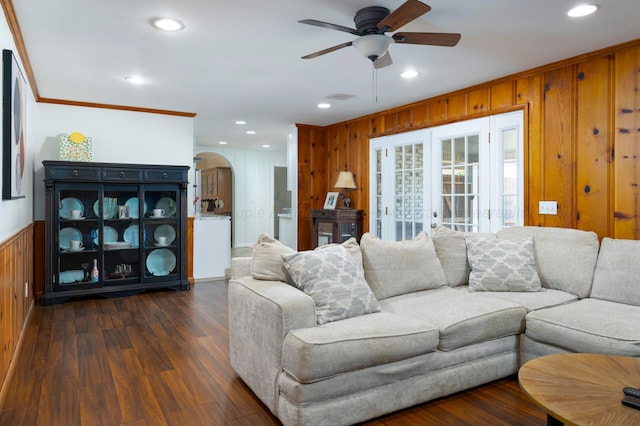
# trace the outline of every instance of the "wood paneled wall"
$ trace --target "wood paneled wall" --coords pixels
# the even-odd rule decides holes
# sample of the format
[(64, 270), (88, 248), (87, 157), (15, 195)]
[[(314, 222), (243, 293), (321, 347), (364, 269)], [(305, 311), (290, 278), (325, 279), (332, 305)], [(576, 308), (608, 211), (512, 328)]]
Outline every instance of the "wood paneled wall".
[[(601, 239), (605, 236), (640, 240), (640, 166), (638, 157), (640, 149), (640, 39), (534, 69), (452, 93), (326, 127), (298, 126), (299, 192), (298, 249), (311, 249), (311, 221), (308, 213), (311, 208), (322, 208), (326, 192), (331, 191), (339, 170), (348, 169), (355, 173), (358, 189), (350, 193), (355, 208), (365, 210), (365, 232), (368, 228), (369, 182), (369, 139), (519, 109), (525, 110), (525, 210), (523, 214), (526, 225), (567, 227), (595, 231)], [(538, 204), (540, 200), (558, 201), (558, 215), (538, 215)]]
[[(29, 311), (34, 301), (34, 286), (33, 281), (34, 259), (34, 237), (33, 226), (32, 224), (0, 244), (0, 390), (5, 381), (11, 360), (15, 352), (22, 331), (27, 320)], [(28, 283), (28, 294), (25, 294), (25, 283)]]

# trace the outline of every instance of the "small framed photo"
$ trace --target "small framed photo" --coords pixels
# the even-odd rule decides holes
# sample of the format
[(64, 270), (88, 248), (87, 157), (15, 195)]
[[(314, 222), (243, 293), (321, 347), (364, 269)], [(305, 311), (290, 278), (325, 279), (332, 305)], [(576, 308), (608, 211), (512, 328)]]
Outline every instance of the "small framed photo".
[(339, 192), (328, 192), (325, 200), (324, 207), (322, 208), (332, 210), (336, 208), (337, 200), (338, 202)]
[(130, 206), (122, 205), (118, 207), (119, 219), (128, 219), (130, 218), (129, 207)]

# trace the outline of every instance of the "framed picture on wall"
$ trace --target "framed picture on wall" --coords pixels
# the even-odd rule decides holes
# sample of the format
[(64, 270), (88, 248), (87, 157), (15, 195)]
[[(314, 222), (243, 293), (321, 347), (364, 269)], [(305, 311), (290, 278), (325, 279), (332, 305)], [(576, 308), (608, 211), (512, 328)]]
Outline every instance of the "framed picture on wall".
[(331, 210), (335, 209), (337, 202), (339, 194), (338, 192), (328, 192), (325, 200), (324, 207), (322, 208)]
[(3, 179), (2, 192), (2, 199), (9, 199), (25, 198), (23, 184), (26, 150), (25, 146), (26, 138), (25, 134), (26, 122), (26, 82), (15, 58), (11, 50), (3, 50), (2, 73), (2, 88), (3, 92), (2, 101), (2, 166)]

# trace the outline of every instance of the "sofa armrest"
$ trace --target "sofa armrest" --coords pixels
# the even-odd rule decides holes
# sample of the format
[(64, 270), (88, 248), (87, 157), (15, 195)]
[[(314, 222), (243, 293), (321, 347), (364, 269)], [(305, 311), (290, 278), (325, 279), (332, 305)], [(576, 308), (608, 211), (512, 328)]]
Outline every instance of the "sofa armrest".
[(247, 276), (251, 276), (251, 269), (252, 257), (236, 257), (231, 259), (231, 279), (235, 279)]
[(289, 330), (316, 326), (315, 306), (312, 298), (294, 287), (284, 282), (255, 280), (251, 276), (230, 280), (229, 286), (228, 305), (230, 354), (231, 366), (242, 379), (271, 411), (276, 415), (278, 394), (277, 385), (279, 375), (282, 370), (282, 351), (284, 339)]

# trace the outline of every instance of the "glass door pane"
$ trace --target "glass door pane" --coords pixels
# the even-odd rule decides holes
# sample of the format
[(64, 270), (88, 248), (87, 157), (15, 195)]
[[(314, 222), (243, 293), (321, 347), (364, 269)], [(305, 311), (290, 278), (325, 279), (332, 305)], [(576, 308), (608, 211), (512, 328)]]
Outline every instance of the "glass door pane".
[(490, 118), (481, 118), (437, 127), (433, 129), (432, 139), (434, 184), (433, 185), (433, 204), (436, 211), (432, 214), (437, 218), (436, 222), (451, 229), (466, 232), (488, 231), (489, 225), (490, 178), (480, 172), (489, 173), (490, 153), (488, 139)]
[(477, 232), (479, 225), (479, 211), (478, 207), (479, 193), (479, 134), (472, 134), (460, 137), (443, 139), (440, 141), (441, 147), (441, 152), (439, 168), (441, 172), (442, 187), (441, 199), (442, 213), (441, 224), (455, 230), (466, 232)]
[(412, 239), (424, 229), (424, 169), (424, 144), (419, 143), (398, 146), (394, 147), (394, 219), (395, 241)]

